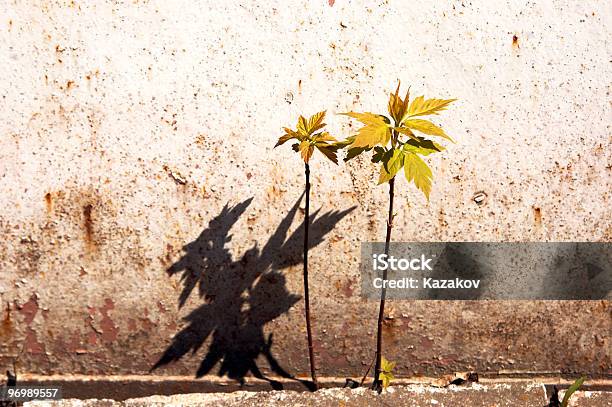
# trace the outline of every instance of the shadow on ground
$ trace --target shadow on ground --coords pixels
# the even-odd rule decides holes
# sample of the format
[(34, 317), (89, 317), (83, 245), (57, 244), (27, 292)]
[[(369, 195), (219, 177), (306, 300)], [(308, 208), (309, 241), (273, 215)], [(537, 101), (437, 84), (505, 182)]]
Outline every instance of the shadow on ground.
[[(210, 336), (211, 343), (196, 373), (196, 378), (208, 374), (216, 365), (220, 364), (218, 375), (232, 378), (243, 384), (245, 377), (249, 374), (269, 382), (273, 389), (282, 389), (281, 383), (264, 376), (255, 362), (259, 356), (264, 356), (273, 372), (282, 377), (297, 380), (309, 388), (313, 387), (310, 381), (296, 379), (279, 364), (272, 352), (273, 335), (264, 336), (263, 326), (286, 312), (299, 300), (300, 296), (288, 292), (282, 269), (302, 263), (303, 237), (303, 221), (289, 237), (289, 229), (296, 215), (302, 196), (290, 210), (262, 248), (256, 244), (235, 261), (228, 248), (232, 237), (229, 231), (251, 204), (252, 198), (231, 207), (226, 205), (201, 233), (197, 239), (183, 247), (184, 255), (166, 271), (170, 277), (179, 274), (183, 288), (178, 300), (180, 309), (195, 289), (204, 303), (186, 316), (187, 325), (178, 333), (152, 370), (180, 359), (189, 352), (196, 353)], [(320, 215), (318, 210), (311, 216), (309, 243), (310, 248), (317, 246), (339, 221), (356, 208), (352, 207), (344, 211), (330, 211)]]

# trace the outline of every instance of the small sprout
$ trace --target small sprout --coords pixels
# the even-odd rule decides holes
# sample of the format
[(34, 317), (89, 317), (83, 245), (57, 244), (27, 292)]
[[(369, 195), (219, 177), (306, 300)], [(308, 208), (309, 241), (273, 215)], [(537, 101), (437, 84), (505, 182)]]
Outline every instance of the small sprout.
[(392, 372), (397, 362), (392, 362), (388, 361), (385, 357), (382, 357), (381, 364), (381, 371), (378, 378), (382, 385), (383, 389), (385, 389), (389, 386), (391, 381), (395, 378)]
[(576, 392), (582, 385), (586, 379), (586, 375), (576, 380), (566, 391), (564, 395), (563, 399), (561, 403), (561, 407), (567, 407), (570, 399), (574, 392)]

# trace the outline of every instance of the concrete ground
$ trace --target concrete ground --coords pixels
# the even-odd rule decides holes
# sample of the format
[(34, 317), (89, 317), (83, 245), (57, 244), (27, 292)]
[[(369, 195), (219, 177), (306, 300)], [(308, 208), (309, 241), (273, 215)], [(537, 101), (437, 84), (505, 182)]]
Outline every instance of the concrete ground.
[[(71, 399), (54, 402), (45, 402), (41, 401), (25, 403), (23, 407), (69, 407), (154, 406), (221, 406), (225, 407), (296, 406), (310, 406), (315, 405), (319, 407), (334, 406), (410, 406), (414, 407), (435, 406), (442, 407), (446, 406), (527, 407), (545, 407), (548, 403), (549, 395), (542, 384), (506, 384), (502, 383), (489, 385), (474, 383), (467, 386), (458, 386), (452, 385), (446, 388), (440, 388), (424, 385), (392, 386), (380, 395), (366, 388), (351, 389), (335, 388), (324, 389), (314, 393), (290, 391), (253, 392), (241, 391), (230, 393), (198, 393), (167, 396), (155, 396), (117, 401), (107, 399), (101, 400), (96, 399), (84, 400)], [(576, 392), (569, 405), (575, 407), (595, 407), (612, 406), (611, 392), (593, 391)]]

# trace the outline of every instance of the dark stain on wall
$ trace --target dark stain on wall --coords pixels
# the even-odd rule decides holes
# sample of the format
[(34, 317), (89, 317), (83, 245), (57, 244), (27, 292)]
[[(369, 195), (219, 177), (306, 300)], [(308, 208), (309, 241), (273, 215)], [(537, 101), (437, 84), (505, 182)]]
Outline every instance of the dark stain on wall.
[(93, 208), (93, 204), (86, 204), (83, 208), (83, 225), (85, 232), (85, 242), (90, 249), (95, 247), (94, 238), (94, 228), (92, 214)]
[(540, 226), (542, 222), (542, 212), (540, 207), (533, 206), (534, 221), (536, 226)]
[(11, 336), (13, 328), (12, 327), (11, 313), (12, 311), (10, 302), (7, 302), (6, 305), (4, 316), (2, 320), (2, 323), (0, 327), (0, 337), (6, 337)]
[(19, 307), (19, 311), (24, 317), (24, 321), (28, 326), (32, 323), (39, 309), (38, 301), (36, 296), (32, 295), (30, 299), (24, 304)]
[(44, 197), (45, 200), (46, 210), (49, 215), (53, 210), (53, 205), (52, 196), (50, 192), (47, 192)]

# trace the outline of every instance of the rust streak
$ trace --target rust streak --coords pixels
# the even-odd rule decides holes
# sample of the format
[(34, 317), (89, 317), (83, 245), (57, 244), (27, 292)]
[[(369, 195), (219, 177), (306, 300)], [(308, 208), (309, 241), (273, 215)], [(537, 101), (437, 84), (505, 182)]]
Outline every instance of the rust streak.
[(533, 209), (534, 217), (534, 221), (536, 225), (536, 226), (540, 226), (542, 222), (542, 213), (541, 208), (537, 207), (534, 206)]
[(12, 331), (11, 309), (11, 306), (9, 302), (7, 302), (5, 311), (5, 315), (2, 321), (2, 324), (0, 330), (0, 337), (9, 336), (11, 335)]
[(32, 323), (39, 309), (38, 301), (35, 295), (32, 295), (28, 302), (19, 307), (19, 312), (24, 315), (24, 321), (28, 326)]
[(53, 207), (52, 196), (50, 192), (47, 192), (44, 197), (46, 206), (47, 213), (49, 214), (53, 211)]
[(93, 246), (93, 234), (94, 236), (93, 225), (92, 212), (93, 208), (92, 204), (88, 204), (83, 207), (83, 226), (85, 230), (85, 241), (89, 246)]

